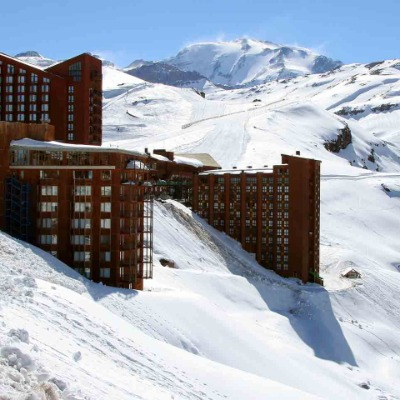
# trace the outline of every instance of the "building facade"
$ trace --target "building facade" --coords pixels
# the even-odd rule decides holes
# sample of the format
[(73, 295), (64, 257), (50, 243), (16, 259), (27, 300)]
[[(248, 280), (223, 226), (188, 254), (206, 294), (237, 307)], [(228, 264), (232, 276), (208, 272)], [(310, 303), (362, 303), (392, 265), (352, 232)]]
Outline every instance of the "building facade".
[(143, 280), (153, 276), (153, 197), (165, 191), (180, 199), (191, 197), (193, 177), (208, 168), (202, 163), (175, 157), (172, 152), (168, 152), (168, 158), (163, 155), (105, 147), (70, 144), (54, 141), (54, 127), (48, 124), (35, 124), (0, 122), (0, 155), (1, 159), (0, 180), (1, 189), (0, 216), (0, 228), (18, 238), (33, 244), (48, 252), (90, 279), (112, 286), (139, 289), (143, 289)]
[(236, 170), (223, 170), (203, 172), (195, 178), (193, 189), (193, 209), (211, 225), (240, 242), (245, 250), (253, 254), (259, 263), (285, 277), (296, 277), (305, 282), (322, 282), (319, 276), (319, 224), (320, 186), (320, 161), (294, 156), (282, 155), (282, 163), (271, 168)]
[(55, 139), (58, 141), (79, 144), (101, 145), (102, 139), (102, 64), (100, 60), (86, 53), (56, 64), (43, 70), (0, 52), (0, 121), (28, 123), (49, 123), (55, 127)]

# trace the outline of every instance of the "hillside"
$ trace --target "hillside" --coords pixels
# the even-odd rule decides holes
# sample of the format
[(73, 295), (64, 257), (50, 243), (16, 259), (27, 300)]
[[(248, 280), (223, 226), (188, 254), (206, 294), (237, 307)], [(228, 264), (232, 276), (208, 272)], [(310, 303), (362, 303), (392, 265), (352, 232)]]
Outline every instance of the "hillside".
[[(400, 283), (390, 268), (376, 270), (376, 253), (361, 263), (352, 250), (343, 248), (342, 237), (333, 243), (324, 234), (323, 241), (324, 267), (331, 271), (324, 276), (333, 287), (324, 289), (314, 285), (301, 286), (295, 281), (286, 280), (260, 267), (232, 240), (209, 227), (181, 206), (157, 203), (155, 209), (155, 260), (165, 257), (175, 259), (177, 269), (162, 268), (156, 260), (155, 279), (148, 282), (146, 292), (135, 292), (94, 284), (79, 276), (46, 253), (30, 246), (22, 245), (6, 236), (1, 236), (1, 286), (0, 303), (3, 323), (1, 327), (0, 393), (10, 396), (39, 390), (38, 385), (60, 391), (64, 399), (171, 399), (270, 398), (283, 399), (314, 398), (395, 399), (400, 397), (394, 381), (399, 372), (400, 342), (392, 333), (400, 324), (396, 298)], [(362, 285), (356, 286), (338, 281), (337, 272), (351, 261), (360, 268), (364, 276)], [(374, 227), (377, 234), (382, 234), (385, 221)], [(324, 217), (336, 208), (335, 204), (324, 211)], [(382, 207), (387, 207), (388, 199), (379, 198)], [(361, 226), (356, 215), (351, 226)], [(330, 180), (323, 183), (331, 188)], [(385, 302), (380, 301), (384, 292)]]
[[(399, 171), (400, 132), (398, 126), (400, 115), (400, 79), (399, 59), (372, 65), (346, 65), (332, 72), (276, 81), (246, 89), (228, 90), (213, 90), (203, 99), (190, 89), (180, 89), (158, 84), (142, 83), (127, 86), (131, 77), (119, 71), (105, 68), (105, 82), (104, 129), (106, 142), (129, 147), (164, 147), (182, 152), (209, 152), (224, 167), (253, 165), (262, 165), (279, 161), (281, 153), (299, 150), (306, 156), (322, 159), (324, 171), (348, 170), (355, 172), (349, 165), (366, 168), (372, 171)], [(336, 139), (347, 126), (350, 130), (352, 142), (346, 149), (336, 154), (326, 151), (325, 143)], [(119, 78), (119, 86), (114, 89), (108, 88), (107, 81), (116, 74)]]

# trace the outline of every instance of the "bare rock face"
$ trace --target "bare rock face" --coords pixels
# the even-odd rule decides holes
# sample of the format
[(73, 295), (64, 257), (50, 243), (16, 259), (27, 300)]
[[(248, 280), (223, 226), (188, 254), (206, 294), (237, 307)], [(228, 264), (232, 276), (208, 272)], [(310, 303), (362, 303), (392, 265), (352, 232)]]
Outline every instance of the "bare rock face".
[(343, 129), (340, 129), (336, 139), (331, 140), (324, 143), (324, 147), (329, 151), (335, 153), (337, 153), (341, 151), (339, 150), (345, 149), (348, 145), (352, 143), (352, 136), (350, 128), (349, 128), (347, 124)]

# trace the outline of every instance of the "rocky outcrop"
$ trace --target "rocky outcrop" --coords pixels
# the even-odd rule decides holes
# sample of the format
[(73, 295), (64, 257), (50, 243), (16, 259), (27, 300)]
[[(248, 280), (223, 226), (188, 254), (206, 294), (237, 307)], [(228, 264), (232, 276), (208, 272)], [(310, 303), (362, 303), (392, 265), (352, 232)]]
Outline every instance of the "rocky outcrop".
[(335, 153), (337, 153), (341, 151), (339, 150), (345, 149), (348, 145), (352, 143), (352, 136), (350, 128), (349, 128), (347, 124), (343, 129), (340, 129), (336, 139), (333, 139), (324, 143), (324, 147), (329, 151)]
[(125, 71), (129, 74), (152, 83), (162, 83), (168, 85), (180, 87), (191, 86), (197, 86), (193, 83), (205, 82), (207, 79), (195, 71), (183, 71), (176, 67), (160, 62), (156, 62), (149, 64), (144, 64), (136, 68)]

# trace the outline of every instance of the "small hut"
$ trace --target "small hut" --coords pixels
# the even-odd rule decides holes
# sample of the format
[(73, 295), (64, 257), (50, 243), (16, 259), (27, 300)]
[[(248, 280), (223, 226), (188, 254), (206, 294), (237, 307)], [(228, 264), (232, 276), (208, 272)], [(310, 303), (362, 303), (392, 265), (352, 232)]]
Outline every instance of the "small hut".
[(361, 278), (361, 274), (355, 269), (353, 268), (348, 268), (341, 273), (341, 277), (347, 278), (350, 279), (356, 279)]

